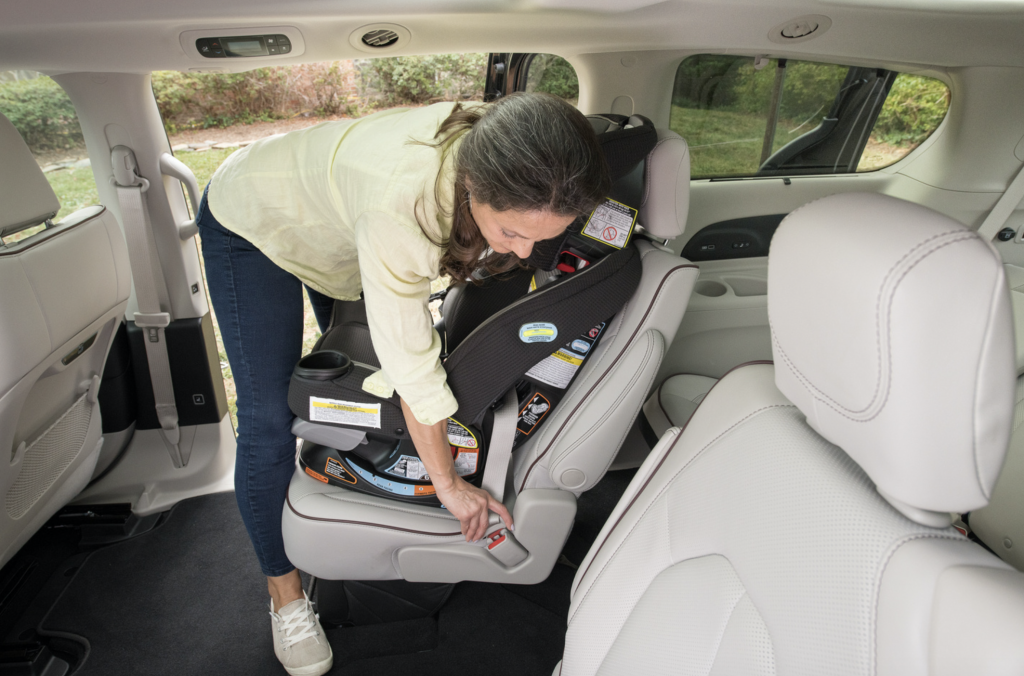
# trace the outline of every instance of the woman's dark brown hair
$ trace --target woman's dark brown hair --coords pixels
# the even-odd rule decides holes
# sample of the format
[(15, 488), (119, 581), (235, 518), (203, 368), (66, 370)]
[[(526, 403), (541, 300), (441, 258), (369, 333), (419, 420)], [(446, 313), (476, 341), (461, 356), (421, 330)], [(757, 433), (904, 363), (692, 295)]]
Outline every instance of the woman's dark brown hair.
[[(472, 185), (472, 198), (498, 211), (528, 211), (543, 210), (564, 216), (579, 216), (592, 212), (611, 188), (607, 166), (592, 126), (575, 107), (557, 97), (535, 93), (515, 93), (488, 105), (464, 108), (458, 103), (438, 128), (433, 145), (442, 149), (442, 168), (457, 139), (461, 139), (454, 156), (454, 195), (450, 216), (452, 225), (449, 237), (441, 242), (424, 227), (424, 232), (431, 241), (445, 250), (440, 262), (441, 274), (448, 274), (456, 281), (469, 281), (478, 269), (493, 274), (517, 267), (521, 261), (513, 254), (485, 253), (489, 246), (473, 219), (470, 209), (468, 185)], [(435, 190), (435, 204), (442, 205), (440, 175)]]

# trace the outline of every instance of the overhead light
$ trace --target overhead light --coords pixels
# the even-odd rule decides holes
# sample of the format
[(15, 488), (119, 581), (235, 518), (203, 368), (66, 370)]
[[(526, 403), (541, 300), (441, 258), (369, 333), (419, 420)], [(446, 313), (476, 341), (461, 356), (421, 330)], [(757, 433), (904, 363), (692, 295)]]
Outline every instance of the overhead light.
[(805, 41), (815, 38), (824, 33), (830, 28), (832, 22), (829, 17), (822, 15), (804, 15), (782, 23), (774, 27), (768, 34), (768, 38), (773, 42), (781, 44), (791, 44)]
[(410, 31), (401, 25), (389, 23), (378, 23), (360, 27), (351, 33), (349, 37), (350, 44), (361, 51), (379, 54), (394, 51), (400, 48), (407, 46), (411, 39)]

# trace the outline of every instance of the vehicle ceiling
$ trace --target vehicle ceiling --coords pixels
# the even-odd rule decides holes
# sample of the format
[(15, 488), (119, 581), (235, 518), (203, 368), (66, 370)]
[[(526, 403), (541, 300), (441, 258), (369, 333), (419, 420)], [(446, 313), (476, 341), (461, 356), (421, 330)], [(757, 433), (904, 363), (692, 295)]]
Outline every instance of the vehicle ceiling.
[[(0, 10), (0, 69), (33, 69), (48, 72), (138, 72), (195, 67), (178, 42), (181, 33), (188, 30), (293, 25), (307, 41), (304, 55), (273, 61), (281, 64), (367, 57), (350, 45), (349, 36), (360, 27), (377, 22), (395, 22), (410, 30), (411, 41), (386, 55), (486, 51), (553, 52), (569, 57), (584, 53), (657, 50), (730, 52), (786, 56), (913, 67), (1018, 66), (1024, 63), (1024, 0), (743, 0), (377, 0), (359, 3), (343, 0), (176, 0), (172, 2), (129, 0), (37, 0), (5, 2)], [(782, 46), (767, 39), (770, 29), (806, 13), (829, 16), (832, 27), (813, 40)], [(244, 70), (247, 66), (232, 61), (231, 70)]]

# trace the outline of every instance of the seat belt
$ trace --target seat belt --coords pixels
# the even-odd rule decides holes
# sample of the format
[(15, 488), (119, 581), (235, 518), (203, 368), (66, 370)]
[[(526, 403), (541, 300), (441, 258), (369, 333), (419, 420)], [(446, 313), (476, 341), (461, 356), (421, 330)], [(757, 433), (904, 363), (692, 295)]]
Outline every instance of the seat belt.
[(147, 359), (158, 421), (174, 467), (179, 469), (188, 463), (183, 459), (179, 445), (180, 433), (166, 342), (165, 330), (170, 322), (170, 314), (161, 310), (157, 293), (156, 276), (160, 271), (159, 263), (154, 264), (151, 252), (154, 248), (150, 219), (143, 195), (149, 188), (149, 181), (139, 175), (137, 162), (132, 149), (119, 144), (112, 149), (111, 160), (113, 171), (113, 182), (116, 187), (132, 270), (138, 308), (135, 317), (136, 326), (144, 330)]
[(518, 398), (514, 387), (505, 396), (502, 406), (495, 411), (487, 459), (482, 480), (481, 487), (493, 496), (498, 501), (502, 503), (518, 421)]
[(1016, 209), (1024, 198), (1024, 167), (1017, 174), (1006, 190), (996, 203), (984, 221), (976, 232), (987, 242), (992, 240), (1003, 228), (1011, 215)]

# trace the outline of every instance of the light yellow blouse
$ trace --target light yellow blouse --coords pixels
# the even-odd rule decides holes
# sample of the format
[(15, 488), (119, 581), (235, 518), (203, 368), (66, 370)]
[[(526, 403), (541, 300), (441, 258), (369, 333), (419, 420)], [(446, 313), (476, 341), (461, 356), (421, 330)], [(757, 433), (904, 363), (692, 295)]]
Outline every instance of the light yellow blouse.
[[(434, 328), (427, 305), (431, 280), (438, 278), (441, 250), (425, 237), (414, 213), (433, 232), (445, 238), (451, 230), (450, 220), (439, 213), (434, 190), (443, 157), (440, 150), (410, 141), (432, 141), (440, 123), (451, 113), (453, 103), (441, 103), (422, 108), (389, 110), (357, 120), (333, 121), (259, 141), (231, 155), (213, 176), (207, 201), (214, 216), (228, 229), (250, 241), (280, 267), (292, 273), (309, 286), (335, 299), (354, 300), (364, 293), (371, 338), (382, 369), (364, 381), (362, 389), (380, 397), (390, 397), (396, 389), (420, 422), (431, 425), (453, 414), (459, 406), (446, 383), (446, 375), (440, 361), (441, 340)], [(446, 163), (441, 193), (443, 211), (451, 212), (453, 148)]]

